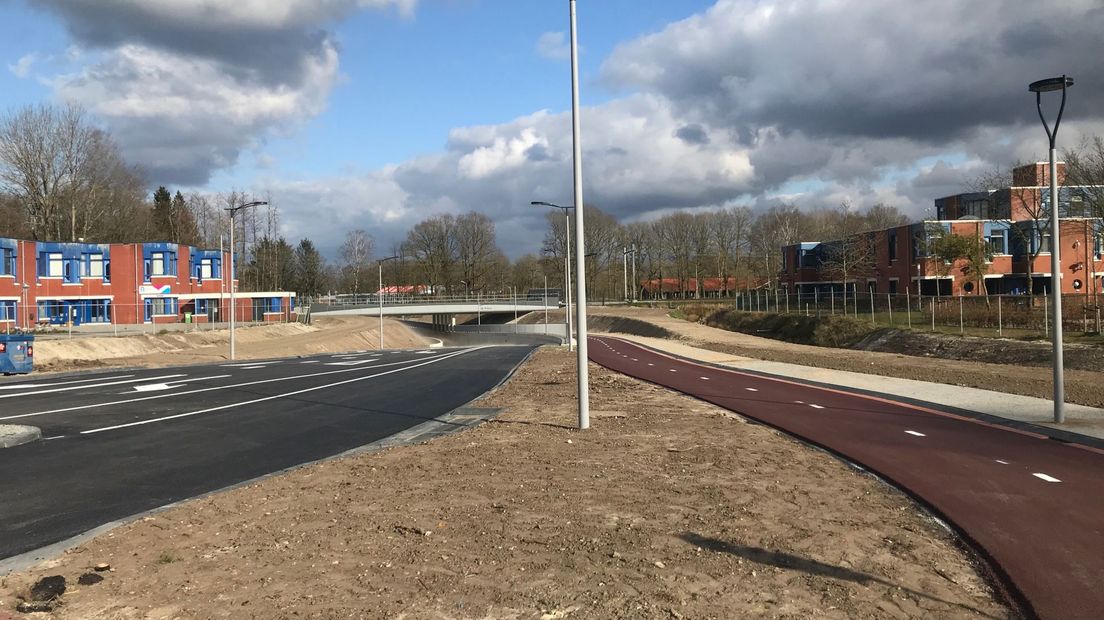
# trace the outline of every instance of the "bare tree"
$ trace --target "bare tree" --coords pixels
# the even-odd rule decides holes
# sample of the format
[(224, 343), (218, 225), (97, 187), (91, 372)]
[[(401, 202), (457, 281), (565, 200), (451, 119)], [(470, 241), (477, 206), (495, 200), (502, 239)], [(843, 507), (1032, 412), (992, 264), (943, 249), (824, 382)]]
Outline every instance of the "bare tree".
[(820, 271), (831, 278), (838, 278), (842, 282), (843, 296), (843, 306), (846, 310), (848, 301), (847, 284), (849, 279), (863, 277), (872, 273), (876, 265), (876, 251), (875, 234), (869, 232), (854, 234), (844, 238), (823, 244), (823, 255)]
[(348, 232), (340, 251), (341, 258), (343, 265), (343, 270), (349, 279), (354, 294), (359, 294), (362, 280), (369, 267), (373, 251), (373, 240), (364, 229), (355, 229)]
[[(457, 255), (456, 220), (452, 215), (446, 214), (429, 218), (417, 224), (408, 234), (404, 248), (419, 264), (425, 281), (436, 291), (445, 286), (451, 290), (456, 283), (453, 279)], [(471, 290), (470, 282), (465, 290)]]
[(456, 239), (451, 245), (455, 247), (456, 261), (460, 279), (467, 283), (467, 290), (484, 290), (488, 284), (488, 275), (493, 273), (501, 253), (496, 243), (494, 222), (487, 216), (474, 211), (456, 218), (451, 233)]
[(104, 238), (107, 232), (129, 221), (128, 216), (139, 202), (144, 191), (137, 172), (125, 164), (110, 136), (93, 126), (79, 106), (69, 106), (61, 109), (45, 105), (22, 108), (0, 119), (0, 185), (22, 202), (31, 236), (37, 239), (55, 239)]
[(729, 269), (729, 265), (733, 264), (733, 271), (738, 273), (742, 256), (746, 251), (748, 233), (753, 218), (751, 209), (745, 206), (721, 209), (711, 216), (712, 243), (716, 254), (717, 270), (722, 280), (722, 292), (727, 296), (729, 292), (729, 280), (732, 273)]

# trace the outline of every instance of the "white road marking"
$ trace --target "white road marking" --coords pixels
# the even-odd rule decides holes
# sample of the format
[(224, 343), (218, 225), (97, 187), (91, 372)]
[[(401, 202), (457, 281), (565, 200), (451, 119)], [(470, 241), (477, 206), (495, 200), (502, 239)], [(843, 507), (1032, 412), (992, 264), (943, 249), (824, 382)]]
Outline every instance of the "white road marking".
[(168, 416), (124, 424), (82, 431), (81, 434), (92, 434), (188, 417), (279, 399), (366, 380), (409, 370), (442, 361), (478, 349), (467, 349), (422, 362), (414, 365), (387, 371), (363, 377), (357, 377), (337, 382), (270, 396), (257, 399)]
[(1009, 463), (1009, 462), (998, 459), (996, 459), (995, 462), (996, 462), (1003, 465), (1008, 465)]
[(1035, 473), (1032, 475), (1049, 483), (1059, 483), (1062, 481), (1044, 473)]
[[(24, 393), (0, 395), (0, 399), (29, 396), (70, 391), (91, 388), (95, 388), (126, 384), (133, 383), (137, 383), (183, 377), (187, 376), (182, 374), (168, 375), (106, 382), (106, 383), (85, 384), (53, 389), (47, 389)], [(8, 418), (0, 418), (1, 419), (10, 419)]]
[(324, 365), (328, 366), (355, 366), (363, 364), (370, 363), (377, 360), (353, 360), (351, 361), (333, 362), (329, 362)]
[(163, 383), (156, 383), (154, 384), (146, 384), (133, 386), (133, 389), (138, 392), (163, 391), (183, 386), (177, 385), (170, 386), (170, 385)]
[(45, 441), (49, 441), (63, 438), (66, 436), (62, 435), (60, 436), (56, 436), (44, 438), (41, 440)]
[(760, 391), (759, 390), (755, 388), (748, 387), (744, 389), (747, 391), (754, 392)]
[(797, 404), (805, 404), (804, 401), (793, 401)]
[(632, 361), (636, 362), (640, 361), (636, 358), (632, 358), (631, 357)]
[(678, 372), (677, 369), (669, 369), (670, 372)]
[[(379, 365), (327, 371), (306, 374), (247, 381), (242, 383), (198, 389), (170, 394), (140, 397), (108, 402), (74, 406), (50, 410), (0, 417), (0, 420), (7, 420), (90, 409), (172, 397), (237, 388), (269, 383), (301, 379), (360, 371), (371, 368), (378, 368), (408, 364), (415, 360), (403, 360)], [(141, 380), (146, 381), (158, 378), (147, 378)]]
[(269, 365), (278, 364), (282, 362), (276, 361), (256, 361), (254, 362), (248, 362), (232, 364), (227, 364), (221, 366), (223, 367), (253, 367)]
[(918, 432), (911, 430), (906, 430), (905, 433), (915, 436), (920, 437), (926, 437), (926, 434)]
[(648, 363), (648, 366), (653, 366), (656, 364), (652, 363)]
[(121, 375), (110, 377), (100, 377), (88, 379), (61, 382), (47, 383), (36, 383), (34, 382), (11, 385), (0, 385), (0, 390), (10, 390), (34, 388), (47, 388), (66, 385), (112, 380), (130, 378), (135, 376), (131, 374), (129, 375)]
[(816, 404), (810, 404), (809, 406), (816, 409), (824, 409), (824, 407)]
[(321, 362), (318, 360), (309, 360), (307, 361), (301, 361), (300, 364), (317, 364)]
[(251, 365), (249, 366), (242, 366), (238, 368), (244, 370), (260, 369), (267, 368), (267, 366), (263, 365)]
[(706, 380), (707, 381), (711, 379), (708, 377), (703, 376), (699, 378), (702, 380)]

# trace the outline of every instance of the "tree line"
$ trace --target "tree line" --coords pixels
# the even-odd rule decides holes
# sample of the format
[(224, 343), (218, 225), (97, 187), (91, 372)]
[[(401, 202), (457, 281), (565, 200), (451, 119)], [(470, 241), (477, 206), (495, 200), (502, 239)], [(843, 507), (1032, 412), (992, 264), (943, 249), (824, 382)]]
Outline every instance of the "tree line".
[[(230, 240), (227, 209), (258, 198), (245, 192), (187, 193), (160, 185), (151, 195), (142, 169), (126, 163), (111, 135), (96, 126), (82, 108), (39, 105), (20, 108), (0, 118), (0, 236), (59, 241), (118, 242), (166, 241), (208, 248), (226, 247)], [(544, 287), (564, 288), (564, 257), (569, 253), (567, 223), (560, 211), (549, 211), (541, 250), (510, 261), (498, 246), (494, 222), (478, 212), (433, 215), (414, 225), (401, 240), (382, 250), (365, 229), (350, 230), (334, 261), (327, 260), (309, 238), (292, 245), (280, 232), (280, 212), (272, 196), (260, 195), (269, 205), (241, 211), (236, 220), (235, 242), (242, 287), (248, 290), (286, 290), (311, 298), (329, 292), (372, 293), (378, 289), (376, 261), (383, 258), (384, 285), (416, 287), (437, 294), (485, 294)], [(663, 281), (665, 294), (682, 297), (702, 297), (706, 277), (721, 283), (711, 294), (726, 294), (750, 286), (775, 286), (782, 264), (781, 247), (796, 243), (854, 238), (858, 233), (889, 228), (909, 221), (896, 207), (880, 204), (861, 210), (848, 205), (809, 211), (785, 203), (757, 212), (745, 206), (676, 212), (648, 221), (620, 222), (597, 206), (587, 206), (584, 272), (592, 299), (621, 300), (626, 279), (635, 263), (637, 279), (628, 286), (639, 291), (642, 282)], [(1067, 184), (1085, 185), (1086, 216), (1104, 217), (1104, 140), (1097, 137), (1066, 153)], [(825, 260), (825, 269), (846, 271), (864, 260), (861, 247), (839, 244)]]

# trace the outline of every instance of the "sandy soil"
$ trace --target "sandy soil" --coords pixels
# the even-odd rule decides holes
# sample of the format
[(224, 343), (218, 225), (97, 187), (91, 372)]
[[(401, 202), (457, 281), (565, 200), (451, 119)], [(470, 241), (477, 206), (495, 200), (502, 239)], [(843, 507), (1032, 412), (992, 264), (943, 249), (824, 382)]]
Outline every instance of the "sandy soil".
[[(60, 619), (217, 618), (534, 618), (913, 618), (1010, 617), (1010, 610), (997, 601), (968, 554), (904, 496), (826, 455), (711, 406), (592, 366), (592, 430), (574, 432), (572, 353), (545, 348), (507, 385), (480, 404), (505, 409), (493, 423), (428, 443), (327, 462), (180, 506), (104, 534), (44, 567), (0, 580), (0, 609), (10, 610), (37, 578), (64, 575), (72, 586), (52, 616)], [(98, 585), (74, 586), (76, 578), (101, 561), (113, 566)]]
[[(229, 330), (212, 330), (115, 337), (91, 337), (36, 341), (35, 369), (39, 372), (45, 372), (109, 366), (161, 366), (224, 361), (229, 358)], [(240, 359), (260, 359), (379, 348), (379, 318), (355, 316), (333, 317), (317, 317), (310, 326), (297, 323), (254, 326), (236, 329), (236, 357)], [(425, 346), (426, 342), (401, 323), (385, 319), (384, 335), (386, 348), (413, 348)]]
[[(727, 331), (670, 317), (666, 308), (592, 307), (588, 313), (592, 331), (603, 331), (610, 328), (615, 317), (626, 317), (641, 320), (667, 331), (695, 346), (733, 355), (786, 363), (1001, 391), (1008, 393), (1047, 399), (1052, 397), (1051, 369), (1047, 367), (995, 364), (969, 360), (942, 359), (937, 357), (920, 357), (891, 353), (809, 346)], [(1067, 402), (1095, 407), (1104, 407), (1104, 390), (1099, 389), (1104, 380), (1104, 372), (1067, 369), (1065, 374)], [(655, 336), (654, 332), (640, 335)]]

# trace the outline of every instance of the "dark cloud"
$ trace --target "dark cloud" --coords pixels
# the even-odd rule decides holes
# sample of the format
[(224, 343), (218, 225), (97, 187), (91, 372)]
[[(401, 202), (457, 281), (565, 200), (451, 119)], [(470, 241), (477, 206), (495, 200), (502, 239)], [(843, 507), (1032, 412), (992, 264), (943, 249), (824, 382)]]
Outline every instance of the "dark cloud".
[(700, 145), (710, 144), (709, 137), (705, 129), (699, 124), (693, 124), (681, 127), (675, 132), (675, 136), (687, 144)]

